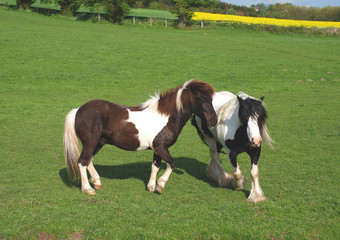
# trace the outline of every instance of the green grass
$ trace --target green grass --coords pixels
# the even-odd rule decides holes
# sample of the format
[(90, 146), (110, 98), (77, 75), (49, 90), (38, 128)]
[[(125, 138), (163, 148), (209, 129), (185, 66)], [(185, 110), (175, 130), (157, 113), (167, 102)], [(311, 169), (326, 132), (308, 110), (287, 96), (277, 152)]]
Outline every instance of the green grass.
[[(48, 17), (31, 12), (10, 10), (0, 7), (0, 174), (0, 239), (35, 239), (39, 237), (97, 239), (336, 239), (340, 237), (339, 185), (340, 87), (339, 38), (287, 35), (277, 35), (224, 28), (216, 29), (162, 29), (140, 26), (122, 26), (74, 21), (68, 18)], [(265, 144), (260, 161), (260, 184), (269, 201), (253, 204), (246, 201), (250, 188), (250, 162), (246, 155), (240, 155), (239, 164), (248, 181), (245, 192), (219, 188), (217, 184), (206, 179), (205, 168), (209, 161), (208, 149), (200, 141), (193, 127), (188, 122), (176, 143), (170, 150), (177, 165), (162, 195), (149, 193), (146, 189), (151, 167), (152, 151), (128, 152), (109, 146), (104, 147), (95, 158), (95, 165), (102, 177), (103, 189), (94, 196), (84, 195), (77, 186), (67, 184), (62, 143), (64, 119), (68, 111), (94, 98), (100, 98), (128, 105), (136, 105), (144, 101), (156, 91), (173, 87), (192, 78), (197, 78), (212, 83), (216, 90), (243, 91), (256, 97), (264, 96), (269, 114), (269, 128), (276, 143), (276, 150), (271, 150)], [(229, 162), (223, 154), (223, 166), (231, 172)]]

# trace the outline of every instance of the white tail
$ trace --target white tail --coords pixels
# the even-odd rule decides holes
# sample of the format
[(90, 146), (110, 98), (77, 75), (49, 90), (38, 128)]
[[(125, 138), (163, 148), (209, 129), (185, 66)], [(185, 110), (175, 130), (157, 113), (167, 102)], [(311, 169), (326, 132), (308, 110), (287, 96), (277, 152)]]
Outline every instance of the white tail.
[(74, 109), (70, 111), (66, 117), (64, 131), (63, 140), (64, 148), (65, 160), (67, 168), (68, 175), (70, 180), (74, 180), (74, 177), (78, 181), (80, 177), (80, 173), (78, 163), (77, 164), (80, 153), (79, 148), (79, 143), (77, 135), (75, 131), (75, 120), (78, 109)]

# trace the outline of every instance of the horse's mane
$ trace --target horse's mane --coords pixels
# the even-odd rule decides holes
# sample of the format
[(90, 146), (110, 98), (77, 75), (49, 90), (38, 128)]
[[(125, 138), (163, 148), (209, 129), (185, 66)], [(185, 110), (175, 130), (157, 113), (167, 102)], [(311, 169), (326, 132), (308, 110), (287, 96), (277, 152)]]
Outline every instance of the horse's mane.
[(174, 88), (169, 89), (165, 91), (156, 93), (155, 96), (151, 96), (147, 101), (138, 106), (141, 108), (148, 108), (151, 110), (160, 112), (161, 114), (170, 115), (182, 111), (184, 106), (193, 105), (195, 100), (193, 95), (199, 92), (203, 92), (211, 97), (215, 91), (213, 87), (208, 83), (196, 80), (197, 79), (192, 79)]
[(232, 115), (234, 112), (233, 110), (237, 107), (239, 103), (237, 97), (239, 97), (244, 100), (248, 98), (258, 101), (262, 102), (261, 103), (262, 108), (260, 109), (255, 109), (255, 111), (250, 113), (250, 115), (259, 117), (258, 118), (258, 122), (261, 136), (272, 149), (274, 141), (271, 138), (266, 124), (267, 114), (265, 107), (266, 106), (262, 100), (253, 97), (246, 94), (247, 93), (240, 92), (227, 102), (219, 109), (217, 111), (218, 122), (220, 123), (226, 120), (226, 119), (230, 119)]

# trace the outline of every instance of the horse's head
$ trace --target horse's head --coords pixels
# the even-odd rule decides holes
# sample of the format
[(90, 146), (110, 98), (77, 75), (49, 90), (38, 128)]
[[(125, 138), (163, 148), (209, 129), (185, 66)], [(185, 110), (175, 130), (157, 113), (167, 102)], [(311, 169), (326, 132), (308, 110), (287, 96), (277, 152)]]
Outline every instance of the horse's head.
[(195, 114), (202, 119), (206, 121), (208, 127), (214, 127), (217, 123), (217, 116), (212, 104), (212, 97), (215, 91), (213, 87), (210, 84), (203, 82), (195, 80), (192, 80), (188, 86), (187, 85), (187, 89), (191, 92), (190, 96), (192, 103), (192, 110), (194, 114)]
[(262, 138), (261, 133), (265, 125), (265, 121), (267, 117), (266, 111), (262, 104), (264, 97), (262, 97), (259, 99), (255, 99), (248, 96), (243, 98), (238, 95), (237, 96), (239, 103), (239, 117), (241, 124), (247, 126), (247, 135), (251, 146), (256, 147), (260, 147), (262, 142)]

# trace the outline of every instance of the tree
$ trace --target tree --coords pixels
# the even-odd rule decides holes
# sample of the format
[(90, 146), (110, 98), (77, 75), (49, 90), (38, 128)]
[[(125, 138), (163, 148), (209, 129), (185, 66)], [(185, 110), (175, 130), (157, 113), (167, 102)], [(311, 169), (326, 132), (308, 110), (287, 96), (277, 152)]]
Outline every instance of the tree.
[(53, 3), (60, 6), (61, 10), (61, 14), (65, 16), (74, 16), (81, 5), (82, 4), (82, 0), (41, 0), (42, 3)]
[(178, 16), (179, 23), (179, 27), (185, 27), (187, 22), (190, 21), (193, 15), (195, 10), (199, 7), (208, 7), (215, 3), (215, 0), (172, 0), (173, 9), (170, 11)]
[(123, 20), (125, 15), (129, 13), (131, 7), (135, 7), (136, 5), (136, 0), (83, 0), (85, 6), (89, 7), (102, 6), (104, 9), (109, 19), (112, 23), (121, 23)]
[(16, 1), (17, 7), (18, 9), (22, 9), (26, 10), (30, 9), (30, 6), (36, 1), (34, 0), (18, 0)]
[(104, 8), (106, 13), (107, 13), (109, 18), (112, 23), (121, 23), (124, 18), (124, 15), (128, 14), (130, 11), (130, 7), (134, 6), (136, 3), (135, 1), (131, 0), (104, 0), (103, 3)]
[(62, 15), (67, 16), (74, 16), (79, 8), (80, 8), (81, 2), (81, 0), (53, 0), (56, 1), (61, 8), (61, 11)]
[(232, 9), (234, 8), (229, 8), (226, 12), (227, 15), (238, 15), (236, 10)]

